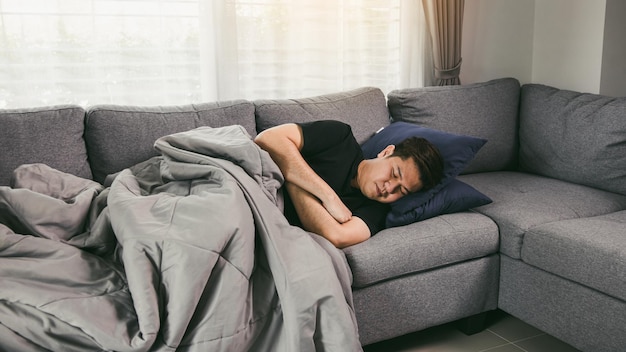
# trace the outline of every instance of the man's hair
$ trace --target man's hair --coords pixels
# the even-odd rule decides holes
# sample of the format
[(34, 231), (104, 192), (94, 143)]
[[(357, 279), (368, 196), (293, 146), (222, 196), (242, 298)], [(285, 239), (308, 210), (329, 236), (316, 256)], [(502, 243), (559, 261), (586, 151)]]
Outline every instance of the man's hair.
[(391, 156), (397, 156), (404, 160), (410, 158), (414, 161), (420, 172), (420, 179), (422, 183), (422, 190), (427, 190), (433, 187), (439, 183), (443, 177), (444, 161), (437, 147), (427, 140), (420, 137), (410, 137), (396, 145), (395, 149)]

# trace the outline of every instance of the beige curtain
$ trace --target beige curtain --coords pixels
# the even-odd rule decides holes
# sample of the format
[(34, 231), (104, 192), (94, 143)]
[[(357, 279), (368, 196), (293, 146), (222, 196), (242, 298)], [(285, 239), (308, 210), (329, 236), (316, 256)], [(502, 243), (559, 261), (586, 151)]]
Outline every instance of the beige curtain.
[(464, 5), (465, 0), (422, 0), (425, 16), (430, 33), (432, 44), (434, 71), (434, 76), (436, 81), (436, 85), (457, 85), (461, 83), (459, 77), (462, 59), (461, 54), (462, 28)]

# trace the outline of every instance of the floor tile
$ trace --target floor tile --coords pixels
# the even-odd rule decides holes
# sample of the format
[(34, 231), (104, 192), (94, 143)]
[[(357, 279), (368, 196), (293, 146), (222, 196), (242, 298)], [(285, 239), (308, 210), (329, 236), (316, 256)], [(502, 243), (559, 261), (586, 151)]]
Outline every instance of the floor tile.
[(557, 352), (581, 352), (571, 346), (501, 311), (496, 311), (488, 316), (487, 329), (476, 334), (468, 336), (458, 330), (454, 324), (446, 324), (363, 347), (365, 352)]
[[(507, 341), (486, 330), (476, 334), (468, 336), (457, 330), (453, 330), (455, 333), (453, 338), (446, 341), (443, 344), (452, 351), (479, 351), (503, 345), (507, 343)], [(431, 351), (429, 350), (425, 349), (421, 351)], [(440, 341), (439, 344), (442, 344)]]
[[(500, 346), (485, 350), (479, 352), (528, 352), (512, 344), (508, 344), (506, 345)], [(554, 351), (552, 352), (556, 352), (558, 351)]]
[(552, 352), (556, 351), (563, 352), (580, 352), (579, 350), (564, 342), (550, 335), (546, 334), (539, 336), (520, 341), (515, 342), (514, 344), (528, 351), (533, 352)]
[(469, 336), (457, 330), (453, 324), (448, 324), (437, 327), (410, 334), (391, 340), (365, 347), (365, 352), (427, 352), (462, 352), (471, 351), (475, 352), (503, 345), (509, 342), (486, 330)]
[(512, 342), (544, 334), (544, 332), (514, 317), (502, 312), (503, 313), (494, 313), (492, 320), (488, 324), (487, 329), (492, 332), (505, 339)]

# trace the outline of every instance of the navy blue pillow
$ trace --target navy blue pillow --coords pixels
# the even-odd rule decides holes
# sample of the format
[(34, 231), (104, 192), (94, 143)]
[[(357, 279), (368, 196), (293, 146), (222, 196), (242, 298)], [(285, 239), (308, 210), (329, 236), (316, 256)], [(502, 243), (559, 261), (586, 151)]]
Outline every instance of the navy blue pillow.
[(457, 179), (454, 179), (444, 187), (425, 203), (404, 213), (389, 212), (386, 218), (386, 227), (390, 227), (406, 225), (414, 222), (428, 219), (443, 214), (448, 214), (467, 210), (476, 207), (488, 204), (492, 202), (490, 198), (475, 189), (471, 186)]
[(391, 213), (402, 214), (408, 213), (426, 203), (438, 192), (452, 181), (469, 163), (488, 140), (475, 137), (455, 134), (419, 126), (411, 123), (398, 121), (389, 125), (373, 136), (362, 145), (363, 154), (366, 159), (375, 158), (386, 146), (398, 144), (405, 139), (413, 136), (427, 139), (438, 148), (444, 160), (444, 176), (440, 183), (428, 190), (416, 192), (408, 195), (391, 204)]

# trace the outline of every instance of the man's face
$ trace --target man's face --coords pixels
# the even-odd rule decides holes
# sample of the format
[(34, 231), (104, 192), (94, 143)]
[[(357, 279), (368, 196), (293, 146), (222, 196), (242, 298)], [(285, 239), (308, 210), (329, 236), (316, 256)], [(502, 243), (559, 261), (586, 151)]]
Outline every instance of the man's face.
[(418, 191), (422, 188), (419, 171), (416, 165), (411, 159), (403, 160), (399, 157), (392, 157), (390, 156), (394, 149), (393, 145), (386, 147), (375, 159), (365, 160), (359, 164), (356, 180), (356, 185), (367, 198), (383, 203), (390, 203), (410, 193)]

